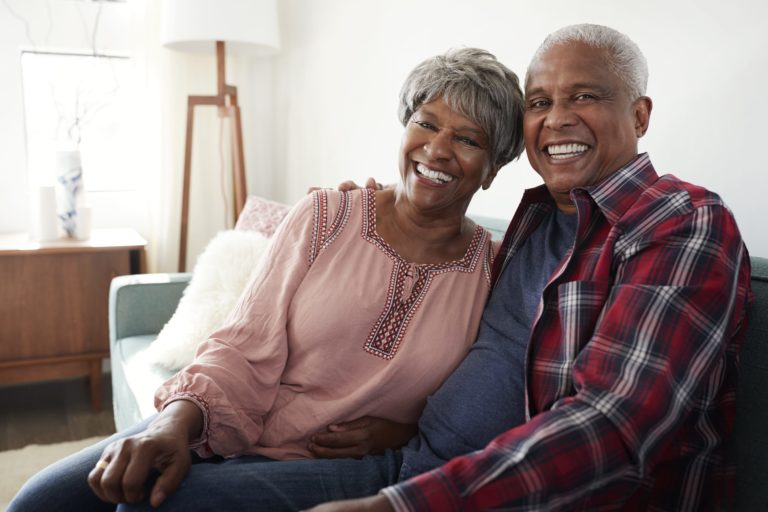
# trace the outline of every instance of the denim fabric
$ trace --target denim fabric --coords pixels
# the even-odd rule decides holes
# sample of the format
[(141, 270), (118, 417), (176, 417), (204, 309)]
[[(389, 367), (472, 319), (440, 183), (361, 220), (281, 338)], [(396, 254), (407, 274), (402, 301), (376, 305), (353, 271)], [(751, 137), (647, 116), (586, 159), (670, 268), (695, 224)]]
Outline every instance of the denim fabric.
[(27, 481), (10, 503), (7, 512), (35, 512), (39, 511), (66, 512), (86, 511), (90, 512), (111, 511), (115, 510), (115, 506), (101, 501), (95, 496), (88, 485), (87, 476), (99, 459), (105, 447), (113, 441), (140, 432), (152, 421), (148, 419), (132, 428), (114, 435), (96, 444), (86, 448), (55, 463), (42, 470)]
[[(165, 511), (284, 511), (301, 510), (329, 500), (367, 496), (397, 482), (401, 463), (400, 452), (388, 451), (384, 454), (355, 459), (276, 461), (256, 456), (248, 456), (227, 460), (219, 458), (204, 459), (194, 456), (190, 472), (175, 493), (158, 509), (152, 509), (148, 503), (117, 506), (118, 511), (158, 510)], [(87, 483), (87, 476), (98, 460), (103, 450), (109, 442), (142, 431), (152, 419), (62, 460), (43, 470), (27, 482), (10, 504), (7, 512), (82, 512), (115, 511), (115, 505), (102, 502), (93, 494)]]

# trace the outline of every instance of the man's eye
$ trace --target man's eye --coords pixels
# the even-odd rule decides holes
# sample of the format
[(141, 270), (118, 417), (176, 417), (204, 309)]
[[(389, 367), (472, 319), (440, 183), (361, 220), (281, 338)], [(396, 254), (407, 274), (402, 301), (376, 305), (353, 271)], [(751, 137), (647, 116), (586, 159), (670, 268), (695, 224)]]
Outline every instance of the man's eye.
[(528, 102), (528, 109), (531, 110), (535, 110), (545, 108), (549, 105), (549, 101), (545, 99), (535, 99)]
[(588, 93), (582, 93), (578, 95), (574, 98), (578, 101), (590, 101), (595, 99), (597, 98), (593, 95)]

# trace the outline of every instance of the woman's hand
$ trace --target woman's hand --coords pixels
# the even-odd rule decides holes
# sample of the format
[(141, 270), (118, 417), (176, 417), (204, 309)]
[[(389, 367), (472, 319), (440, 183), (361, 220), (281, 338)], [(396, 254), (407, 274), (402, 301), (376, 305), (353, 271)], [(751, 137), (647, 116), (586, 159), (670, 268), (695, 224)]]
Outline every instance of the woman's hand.
[(188, 401), (180, 400), (171, 403), (145, 431), (130, 437), (116, 441), (106, 447), (99, 462), (88, 475), (88, 483), (95, 494), (103, 501), (114, 503), (136, 503), (145, 499), (145, 486), (150, 472), (153, 468), (160, 473), (151, 491), (150, 504), (156, 508), (170, 495), (175, 491), (188, 472), (191, 464), (189, 441), (198, 437), (202, 428), (202, 413), (194, 403)]
[(335, 424), (328, 427), (326, 432), (318, 432), (311, 437), (308, 448), (317, 458), (343, 458), (348, 457), (359, 458), (372, 453), (380, 453), (389, 448), (397, 448), (402, 446), (417, 433), (417, 425), (400, 423), (380, 418), (367, 416), (348, 422)]
[(356, 499), (330, 502), (316, 506), (305, 512), (394, 512), (394, 509), (387, 498), (382, 495), (371, 496), (371, 497)]

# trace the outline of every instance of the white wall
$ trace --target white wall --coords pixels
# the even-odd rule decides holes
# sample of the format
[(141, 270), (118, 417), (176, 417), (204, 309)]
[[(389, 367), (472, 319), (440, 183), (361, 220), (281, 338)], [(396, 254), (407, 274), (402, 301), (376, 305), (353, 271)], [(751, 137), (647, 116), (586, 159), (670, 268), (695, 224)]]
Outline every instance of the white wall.
[[(651, 69), (649, 92), (655, 103), (649, 134), (641, 141), (641, 150), (649, 151), (657, 168), (718, 191), (733, 208), (752, 254), (768, 256), (768, 238), (760, 227), (767, 210), (762, 196), (768, 188), (768, 174), (761, 162), (768, 108), (762, 89), (768, 81), (768, 36), (763, 26), (768, 16), (768, 4), (762, 0), (736, 0), (729, 3), (707, 0), (625, 2), (605, 0), (526, 2), (503, 0), (280, 0), (282, 52), (271, 60), (228, 59), (228, 79), (240, 89), (249, 191), (277, 200), (296, 201), (310, 185), (334, 186), (341, 181), (375, 176), (382, 181), (395, 181), (401, 128), (396, 118), (397, 94), (406, 74), (423, 59), (459, 45), (484, 47), (522, 76), (534, 49), (549, 32), (569, 23), (592, 22), (610, 25), (629, 34), (644, 50)], [(174, 270), (175, 264), (186, 94), (213, 94), (213, 57), (181, 57), (165, 50), (147, 57), (163, 77), (144, 76), (142, 80), (164, 82), (146, 87), (156, 95), (145, 102), (144, 144), (132, 152), (147, 157), (138, 172), (168, 177), (157, 190), (92, 197), (96, 225), (133, 225), (151, 241), (150, 256), (154, 270)], [(23, 25), (0, 6), (0, 96), (6, 100), (0, 111), (0, 232), (26, 230), (29, 219), (29, 177), (26, 171), (19, 48), (29, 46)], [(193, 163), (193, 180), (190, 251), (192, 258), (222, 225), (217, 182), (217, 120), (203, 112), (196, 120), (195, 153), (203, 152)], [(88, 49), (82, 26), (91, 22), (97, 3), (71, 0), (6, 0), (30, 22), (31, 36), (43, 46)], [(128, 3), (105, 3), (99, 33), (99, 49), (135, 53), (137, 42), (116, 38), (118, 24), (131, 23), (146, 27), (144, 45), (157, 48), (158, 0), (132, 0)], [(510, 217), (523, 189), (541, 183), (524, 156), (502, 170), (490, 191), (479, 193), (469, 210), (485, 215)], [(168, 226), (151, 236), (149, 224)]]
[[(548, 33), (568, 23), (591, 22), (609, 25), (630, 35), (644, 51), (650, 66), (649, 95), (655, 100), (649, 133), (641, 142), (641, 151), (649, 151), (657, 169), (718, 191), (732, 207), (752, 254), (768, 256), (768, 236), (761, 227), (768, 208), (764, 197), (768, 188), (768, 175), (761, 150), (767, 135), (768, 104), (764, 91), (768, 78), (768, 32), (763, 28), (768, 17), (768, 4), (762, 0), (738, 0), (728, 3), (712, 0), (623, 2), (608, 0), (525, 2), (502, 0), (387, 0), (281, 0), (283, 50), (275, 62), (275, 135), (273, 196), (294, 202), (309, 185), (333, 186), (346, 179), (364, 180), (369, 175), (386, 182), (395, 180), (401, 128), (396, 118), (397, 94), (406, 75), (419, 61), (457, 45), (486, 48), (522, 76), (534, 50)], [(490, 191), (477, 195), (469, 211), (486, 215), (510, 217), (523, 189), (541, 183), (524, 156), (502, 170)]]

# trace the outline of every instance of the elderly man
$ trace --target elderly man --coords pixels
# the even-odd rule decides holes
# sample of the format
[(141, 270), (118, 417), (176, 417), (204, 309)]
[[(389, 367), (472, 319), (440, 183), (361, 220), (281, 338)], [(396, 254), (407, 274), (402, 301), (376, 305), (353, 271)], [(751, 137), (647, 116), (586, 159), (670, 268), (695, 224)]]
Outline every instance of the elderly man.
[[(648, 67), (638, 47), (621, 33), (596, 25), (577, 25), (550, 34), (533, 57), (525, 82), (526, 108), (524, 127), (527, 156), (546, 185), (526, 192), (508, 230), (495, 270), (495, 285), (488, 309), (501, 292), (538, 304), (531, 316), (508, 322), (527, 336), (509, 341), (526, 346), (527, 358), (505, 361), (511, 375), (524, 366), (527, 423), (507, 427), (484, 448), (384, 490), (373, 498), (328, 504), (317, 510), (428, 510), (545, 509), (699, 510), (725, 508), (732, 498), (734, 467), (726, 446), (732, 432), (740, 337), (750, 296), (748, 255), (732, 215), (718, 195), (669, 175), (658, 177), (647, 154), (638, 154), (638, 142), (648, 128), (652, 102), (645, 94)], [(495, 405), (501, 409), (516, 401), (510, 395)], [(420, 425), (429, 419), (429, 405)], [(473, 386), (469, 376), (462, 387)]]

